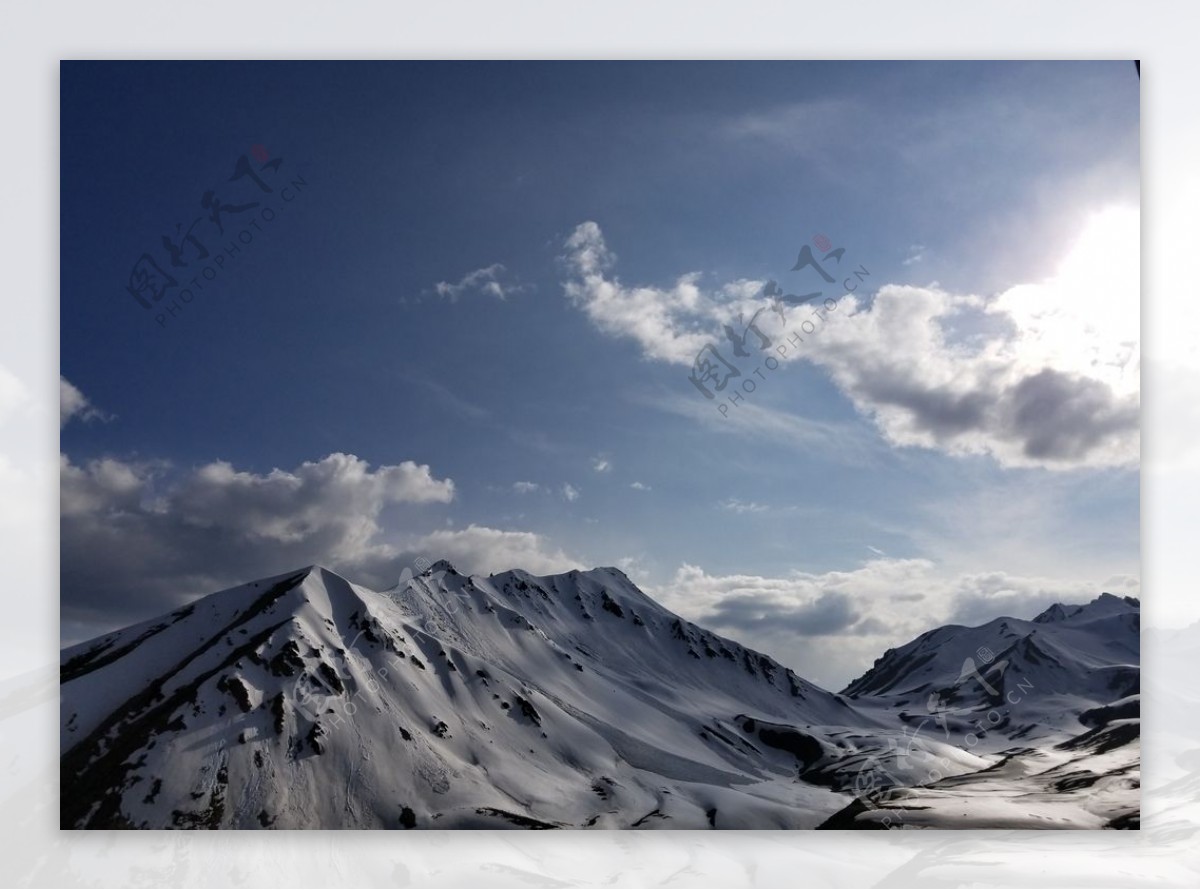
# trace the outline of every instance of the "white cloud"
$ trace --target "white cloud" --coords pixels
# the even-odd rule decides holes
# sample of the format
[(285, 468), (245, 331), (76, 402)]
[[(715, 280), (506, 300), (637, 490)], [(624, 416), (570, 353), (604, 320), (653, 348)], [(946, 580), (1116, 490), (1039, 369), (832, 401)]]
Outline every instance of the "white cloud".
[[(565, 294), (602, 331), (609, 335), (632, 337), (648, 358), (690, 366), (696, 354), (711, 339), (710, 322), (722, 314), (723, 308), (717, 297), (705, 293), (698, 287), (699, 273), (681, 275), (672, 288), (626, 287), (611, 272), (617, 257), (608, 249), (599, 225), (589, 221), (579, 225), (567, 241), (565, 260), (572, 276), (564, 285)], [(762, 288), (760, 282), (738, 282), (726, 286), (725, 296), (751, 296)]]
[(564, 497), (568, 502), (574, 502), (580, 495), (580, 491), (569, 483), (564, 483), (561, 490)]
[(548, 543), (542, 536), (531, 532), (502, 530), (473, 524), (463, 530), (438, 530), (410, 542), (406, 549), (427, 555), (431, 559), (445, 558), (461, 571), (468, 574), (486, 574), (520, 568), (535, 574), (550, 574), (585, 568), (580, 561)]
[(1096, 213), (1065, 256), (1055, 276), (1044, 282), (1015, 286), (992, 298), (955, 295), (933, 288), (883, 287), (868, 312), (851, 298), (849, 316), (823, 330), (810, 355), (893, 444), (941, 449), (953, 454), (989, 454), (1005, 465), (1068, 469), (1081, 466), (1129, 466), (1138, 461), (1140, 352), (1139, 348), (1138, 213), (1130, 208)]
[(518, 481), (513, 483), (512, 487), (515, 492), (521, 494), (533, 493), (540, 489), (540, 485), (537, 483), (526, 481)]
[(501, 264), (497, 263), (468, 273), (456, 283), (441, 281), (435, 285), (435, 291), (440, 297), (447, 298), (454, 303), (466, 294), (477, 293), (503, 300), (509, 296), (520, 292), (525, 288), (521, 285), (502, 282), (507, 269)]
[(634, 481), (629, 485), (632, 489), (640, 491), (648, 491), (652, 490), (651, 486), (645, 484), (639, 481)]
[(592, 465), (595, 472), (600, 473), (608, 472), (613, 467), (610, 460), (607, 456), (601, 455), (592, 459)]
[(131, 463), (109, 458), (93, 460), (83, 467), (73, 465), (67, 455), (60, 457), (60, 510), (62, 518), (118, 516), (142, 510), (143, 498), (149, 496), (151, 483), (157, 474), (155, 465), (144, 463)]
[[(1094, 215), (1049, 280), (1013, 287), (993, 297), (953, 294), (935, 287), (881, 286), (872, 300), (849, 294), (800, 348), (790, 349), (784, 361), (806, 360), (822, 368), (892, 445), (937, 449), (955, 455), (988, 454), (1004, 465), (1070, 469), (1083, 466), (1130, 466), (1138, 461), (1139, 391), (1139, 329), (1138, 214), (1136, 208), (1114, 207)], [(615, 261), (596, 223), (580, 224), (566, 244), (569, 276), (564, 293), (603, 333), (634, 339), (646, 358), (689, 367), (705, 344), (720, 344), (733, 355), (719, 331), (730, 324), (735, 333), (764, 305), (759, 281), (739, 280), (711, 293), (700, 290), (697, 274), (682, 275), (672, 288), (624, 286), (613, 271)], [(759, 318), (765, 335), (774, 343), (811, 316), (811, 308), (778, 306)], [(740, 406), (729, 414), (740, 419), (750, 406)]]
[(911, 266), (921, 262), (925, 257), (926, 246), (919, 244), (914, 244), (909, 247), (908, 254), (902, 262), (903, 266)]
[(643, 563), (642, 559), (638, 557), (627, 556), (621, 558), (616, 561), (616, 566), (624, 572), (635, 584), (644, 585), (649, 577), (649, 572)]
[(60, 428), (73, 419), (77, 419), (87, 422), (94, 420), (108, 421), (112, 416), (93, 406), (82, 392), (65, 378), (60, 376)]

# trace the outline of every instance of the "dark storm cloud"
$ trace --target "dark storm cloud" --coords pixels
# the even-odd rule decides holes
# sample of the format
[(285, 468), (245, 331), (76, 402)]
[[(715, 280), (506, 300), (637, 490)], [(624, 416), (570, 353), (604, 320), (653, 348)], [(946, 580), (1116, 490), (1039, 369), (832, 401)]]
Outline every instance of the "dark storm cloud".
[(1139, 408), (1135, 402), (1118, 400), (1109, 386), (1099, 381), (1069, 375), (1047, 368), (1038, 373), (1024, 378), (1009, 394), (1008, 416), (1010, 425), (1009, 436), (1022, 443), (1024, 453), (1031, 458), (1070, 462), (1084, 460), (1092, 450), (1108, 439), (1136, 432), (1139, 424)]

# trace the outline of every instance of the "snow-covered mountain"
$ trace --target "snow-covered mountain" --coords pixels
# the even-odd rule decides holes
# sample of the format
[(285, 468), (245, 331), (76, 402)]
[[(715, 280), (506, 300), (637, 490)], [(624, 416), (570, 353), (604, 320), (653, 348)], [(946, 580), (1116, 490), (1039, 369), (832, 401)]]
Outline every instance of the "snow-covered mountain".
[[(1007, 755), (932, 732), (914, 733), (901, 696), (945, 687), (941, 674), (920, 671), (978, 643), (964, 639), (917, 666), (891, 652), (843, 695), (820, 689), (769, 658), (690, 623), (653, 602), (616, 568), (538, 577), (519, 571), (467, 578), (443, 561), (391, 591), (374, 593), (318, 566), (216, 593), (163, 617), (63, 651), (61, 665), (62, 827), (379, 828), (702, 828), (816, 827), (864, 797), (866, 779), (881, 788), (927, 784), (930, 778), (979, 775)], [(1131, 654), (1089, 637), (1112, 633), (1097, 609), (1090, 619), (1081, 612), (1017, 624), (1051, 629), (1021, 656), (1063, 703), (1098, 705), (1099, 681), (1072, 686), (1079, 657), (1107, 678), (1114, 663), (1136, 667), (1136, 630)], [(1067, 717), (1077, 729), (1081, 707)]]
[(1054, 605), (1030, 621), (1001, 617), (979, 627), (945, 626), (929, 631), (902, 647), (886, 651), (865, 674), (849, 684), (842, 692), (853, 701), (885, 704), (909, 724), (932, 720), (940, 729), (963, 735), (974, 732), (985, 750), (1013, 740), (1032, 740), (1085, 730), (1079, 715), (1140, 691), (1140, 605), (1137, 599), (1104, 593), (1087, 605)]

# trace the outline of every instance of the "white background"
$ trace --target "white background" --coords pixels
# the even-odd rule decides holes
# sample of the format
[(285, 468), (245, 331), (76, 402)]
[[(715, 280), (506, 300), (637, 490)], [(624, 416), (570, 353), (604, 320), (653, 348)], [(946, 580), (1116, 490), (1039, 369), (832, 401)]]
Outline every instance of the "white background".
[[(678, 2), (518, 3), (116, 2), (4, 4), (0, 24), (3, 285), (0, 289), (0, 366), (19, 382), (18, 390), (0, 396), (0, 880), (17, 885), (587, 886), (1199, 886), (1200, 872), (1200, 695), (1196, 691), (1197, 636), (1176, 633), (1197, 614), (1192, 568), (1197, 562), (1194, 507), (1200, 500), (1200, 360), (1193, 264), (1200, 251), (1195, 211), (1200, 197), (1200, 66), (1192, 4), (1159, 2), (824, 2), (819, 4)], [(1144, 827), (1141, 832), (597, 833), (173, 833), (59, 832), (57, 828), (58, 452), (58, 60), (62, 58), (344, 58), (1098, 58), (1143, 60), (1143, 603), (1145, 634)]]

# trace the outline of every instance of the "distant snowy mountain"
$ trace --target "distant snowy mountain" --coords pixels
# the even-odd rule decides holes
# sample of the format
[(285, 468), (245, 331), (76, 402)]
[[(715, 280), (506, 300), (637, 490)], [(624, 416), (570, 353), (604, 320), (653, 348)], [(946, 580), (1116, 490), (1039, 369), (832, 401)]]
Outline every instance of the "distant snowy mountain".
[(993, 738), (986, 747), (1016, 739), (1032, 740), (1085, 729), (1078, 717), (1085, 711), (1140, 692), (1140, 604), (1136, 599), (1104, 593), (1087, 605), (1054, 605), (1031, 621), (1003, 617), (973, 628), (950, 625), (932, 630), (900, 648), (887, 651), (871, 668), (842, 691), (853, 701), (870, 701), (873, 707), (884, 703), (909, 724), (934, 716), (939, 727), (967, 734), (973, 727), (980, 739)]
[(866, 784), (886, 790), (981, 774), (1012, 755), (912, 727), (911, 713), (927, 691), (956, 696), (957, 707), (986, 705), (954, 684), (963, 654), (989, 643), (1010, 668), (991, 684), (1008, 683), (1014, 666), (1048, 692), (1041, 705), (1027, 707), (1008, 729), (1033, 725), (1029, 739), (1051, 734), (1050, 695), (1063, 706), (1061, 736), (1084, 727), (1083, 711), (1110, 703), (1101, 689), (1136, 682), (1137, 636), (1127, 634), (1129, 611), (1102, 603), (992, 630), (944, 628), (890, 653), (841, 696), (816, 687), (769, 658), (684, 620), (655, 603), (615, 568), (540, 577), (517, 571), (467, 578), (443, 561), (388, 592), (372, 592), (318, 566), (219, 592), (160, 618), (63, 651), (61, 665), (61, 823), (64, 828), (561, 828), (812, 828), (865, 801)]

